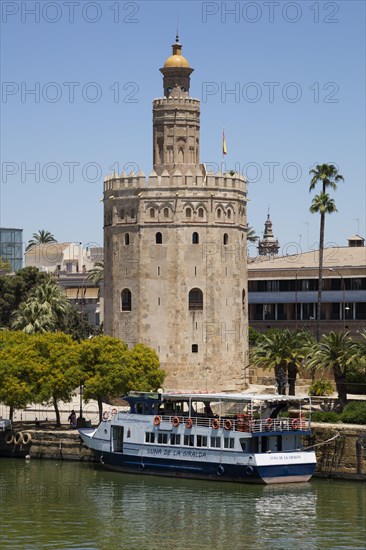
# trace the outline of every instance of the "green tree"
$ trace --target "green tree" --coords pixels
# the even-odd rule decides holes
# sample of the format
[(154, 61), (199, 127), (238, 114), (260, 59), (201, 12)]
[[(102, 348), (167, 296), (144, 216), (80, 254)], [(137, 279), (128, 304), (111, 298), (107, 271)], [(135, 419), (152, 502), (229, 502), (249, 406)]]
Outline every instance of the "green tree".
[(88, 322), (76, 306), (70, 305), (67, 312), (62, 324), (60, 327), (62, 331), (71, 336), (73, 340), (80, 342), (98, 334), (100, 329)]
[(124, 392), (127, 383), (131, 377), (131, 370), (127, 364), (127, 358), (128, 352), (127, 345), (119, 339), (102, 335), (104, 336), (97, 336), (89, 340), (82, 341), (80, 344), (80, 365), (83, 372), (79, 381), (84, 385), (83, 395), (86, 402), (93, 398), (98, 402), (99, 420), (102, 421), (103, 405), (103, 400), (108, 396), (113, 397), (117, 397)]
[(0, 274), (3, 274), (11, 272), (11, 265), (9, 261), (10, 260), (4, 259), (0, 257)]
[(283, 330), (273, 329), (262, 335), (250, 352), (250, 357), (253, 365), (257, 367), (261, 367), (265, 369), (273, 369), (275, 373), (275, 378), (277, 386), (277, 390), (280, 395), (285, 395), (287, 386), (289, 389), (289, 395), (295, 395), (295, 391), (296, 379), (299, 369), (302, 364), (307, 352), (310, 335), (302, 331), (297, 331), (293, 332), (287, 329)]
[(317, 165), (315, 169), (310, 170), (309, 174), (313, 176), (310, 183), (309, 191), (313, 191), (319, 182), (322, 187), (321, 193), (313, 199), (310, 209), (311, 213), (320, 213), (320, 226), (319, 249), (319, 272), (318, 291), (317, 314), (316, 337), (318, 342), (320, 338), (321, 304), (323, 283), (323, 266), (324, 246), (325, 224), (325, 217), (327, 213), (331, 213), (337, 211), (334, 202), (326, 192), (329, 187), (336, 191), (338, 181), (344, 181), (343, 176), (339, 174), (337, 168), (331, 164)]
[(12, 316), (14, 311), (17, 310), (22, 302), (26, 301), (32, 289), (36, 286), (50, 279), (48, 274), (39, 272), (38, 268), (32, 267), (27, 267), (20, 270), (16, 273), (12, 275), (0, 275), (0, 326), (10, 328)]
[(252, 364), (257, 367), (261, 367), (265, 369), (273, 369), (275, 373), (275, 379), (276, 381), (278, 394), (285, 395), (287, 382), (287, 374), (288, 352), (287, 345), (288, 339), (285, 331), (273, 330), (261, 336), (262, 337), (257, 345), (250, 350), (250, 356)]
[(21, 330), (28, 334), (39, 332), (45, 332), (52, 331), (55, 327), (55, 319), (49, 311), (45, 311), (40, 303), (30, 299), (21, 304), (16, 312), (14, 312), (12, 323), (11, 325), (13, 330)]
[(45, 244), (53, 242), (57, 242), (53, 234), (48, 231), (44, 230), (39, 230), (38, 232), (34, 233), (33, 232), (32, 239), (29, 240), (27, 245), (26, 250), (30, 250), (33, 246), (40, 244)]
[(287, 377), (289, 389), (289, 395), (295, 395), (296, 379), (300, 369), (304, 365), (304, 361), (306, 357), (308, 348), (314, 341), (313, 335), (306, 331), (287, 331), (288, 344), (287, 342), (288, 350)]
[(24, 408), (33, 401), (36, 390), (36, 386), (37, 374), (42, 367), (37, 353), (32, 345), (28, 335), (22, 332), (17, 332), (5, 330), (0, 332), (0, 401), (10, 407), (10, 418), (13, 419), (13, 412), (15, 408)]
[(332, 331), (328, 334), (322, 336), (321, 341), (315, 343), (308, 349), (306, 366), (310, 369), (314, 369), (324, 371), (332, 372), (338, 393), (338, 397), (340, 412), (347, 403), (347, 393), (346, 384), (347, 372), (354, 361), (357, 349), (354, 342), (349, 336), (349, 332), (334, 332)]
[(65, 315), (67, 314), (69, 307), (69, 303), (63, 289), (51, 280), (49, 279), (33, 288), (26, 302), (23, 303), (14, 314), (12, 324), (12, 328), (30, 333), (56, 330), (63, 325)]
[(118, 339), (102, 335), (80, 343), (80, 363), (83, 369), (84, 398), (86, 401), (93, 399), (97, 400), (100, 420), (102, 420), (103, 402), (107, 397), (118, 397), (132, 390), (143, 391), (157, 390), (163, 381), (165, 374), (159, 367), (159, 360), (155, 351), (142, 344), (136, 344), (130, 351), (124, 342)]
[(92, 283), (97, 286), (99, 286), (101, 282), (104, 278), (104, 262), (103, 260), (95, 263), (93, 268), (88, 271), (87, 281), (88, 281)]
[(54, 333), (38, 334), (31, 336), (34, 351), (38, 354), (39, 359), (42, 366), (38, 373), (35, 394), (35, 402), (52, 402), (56, 415), (56, 425), (61, 426), (59, 406), (58, 405), (59, 401), (69, 402), (72, 398), (73, 392), (80, 382), (81, 374), (81, 368), (79, 365), (80, 352), (78, 343), (72, 340), (71, 336), (59, 332)]
[(254, 228), (250, 226), (247, 226), (247, 241), (251, 243), (256, 243), (259, 239), (258, 235), (256, 233)]
[(159, 358), (155, 350), (141, 343), (138, 343), (128, 351), (128, 357), (127, 359), (128, 365), (131, 370), (131, 378), (127, 381), (124, 388), (124, 392), (133, 390), (146, 392), (151, 391), (156, 391), (163, 383), (165, 376), (165, 372), (160, 367)]

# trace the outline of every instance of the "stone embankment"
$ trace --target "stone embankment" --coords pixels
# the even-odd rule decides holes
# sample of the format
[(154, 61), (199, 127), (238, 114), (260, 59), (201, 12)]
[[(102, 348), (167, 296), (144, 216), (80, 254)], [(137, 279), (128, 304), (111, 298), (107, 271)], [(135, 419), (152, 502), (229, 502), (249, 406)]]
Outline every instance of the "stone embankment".
[[(305, 445), (314, 445), (317, 457), (317, 467), (315, 476), (329, 478), (366, 481), (366, 426), (312, 423), (312, 436), (306, 438)], [(34, 429), (20, 424), (14, 426), (14, 430), (0, 433), (0, 456), (15, 457), (25, 457), (63, 460), (94, 461), (93, 453), (83, 444), (76, 430), (62, 429), (57, 429), (46, 427)], [(322, 443), (338, 434), (339, 436), (326, 444)]]
[(35, 458), (93, 461), (94, 459), (92, 451), (83, 444), (77, 430), (65, 429), (57, 429), (49, 427), (33, 429), (21, 424), (15, 424), (13, 430), (0, 434), (0, 456), (14, 457), (14, 458), (27, 456)]
[[(312, 423), (312, 435), (307, 440), (307, 444), (312, 445), (316, 445), (314, 448), (316, 452), (317, 460), (316, 476), (339, 479), (360, 480), (366, 481), (366, 426), (346, 424), (334, 424)], [(339, 433), (339, 436), (328, 443), (323, 445), (321, 443), (332, 438)]]

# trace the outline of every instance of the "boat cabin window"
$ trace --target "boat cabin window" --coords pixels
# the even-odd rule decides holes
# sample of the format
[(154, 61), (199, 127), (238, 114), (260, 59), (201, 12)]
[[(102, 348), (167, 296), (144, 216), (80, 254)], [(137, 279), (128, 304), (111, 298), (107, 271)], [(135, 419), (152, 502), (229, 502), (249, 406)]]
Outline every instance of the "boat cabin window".
[(188, 415), (189, 413), (189, 403), (184, 401), (178, 402), (164, 401), (159, 407), (158, 414), (163, 415), (171, 415), (175, 416)]
[(234, 448), (234, 444), (235, 442), (234, 438), (226, 437), (224, 439), (224, 448), (227, 449), (232, 449)]
[(170, 437), (170, 439), (171, 445), (180, 445), (181, 438), (180, 434), (172, 433)]
[(194, 435), (184, 435), (184, 445), (187, 446), (194, 446)]
[(216, 437), (212, 436), (211, 439), (210, 446), (214, 448), (220, 448), (221, 446), (221, 439), (220, 437)]
[(146, 432), (145, 435), (145, 442), (148, 443), (154, 443), (155, 439), (155, 434), (152, 432)]
[(136, 414), (149, 414), (149, 408), (147, 404), (145, 403), (138, 402), (137, 404), (136, 402), (135, 408)]
[(207, 436), (197, 435), (197, 441), (196, 446), (199, 447), (207, 447)]
[(158, 435), (158, 443), (163, 444), (168, 444), (168, 435), (167, 433), (163, 433), (159, 432)]

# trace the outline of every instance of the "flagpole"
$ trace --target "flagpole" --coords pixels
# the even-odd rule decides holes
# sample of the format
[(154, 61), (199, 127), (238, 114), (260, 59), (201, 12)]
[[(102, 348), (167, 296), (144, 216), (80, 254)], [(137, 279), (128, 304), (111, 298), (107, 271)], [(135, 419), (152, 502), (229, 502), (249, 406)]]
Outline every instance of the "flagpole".
[(222, 159), (221, 172), (224, 173), (224, 165), (225, 157), (227, 153), (227, 147), (226, 140), (225, 129), (223, 129), (222, 140)]

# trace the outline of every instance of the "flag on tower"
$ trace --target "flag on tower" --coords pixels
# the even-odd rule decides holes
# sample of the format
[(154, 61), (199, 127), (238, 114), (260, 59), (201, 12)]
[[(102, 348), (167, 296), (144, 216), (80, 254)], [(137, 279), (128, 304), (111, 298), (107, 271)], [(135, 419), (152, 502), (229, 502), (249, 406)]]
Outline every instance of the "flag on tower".
[(223, 128), (223, 133), (222, 150), (223, 155), (224, 157), (227, 153), (227, 149), (226, 140), (225, 131)]

